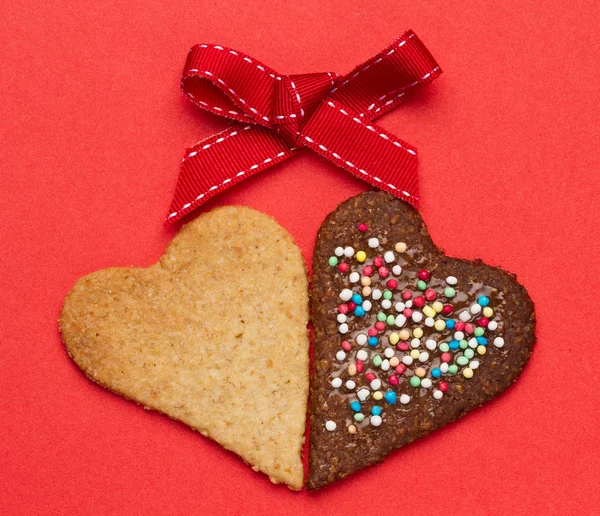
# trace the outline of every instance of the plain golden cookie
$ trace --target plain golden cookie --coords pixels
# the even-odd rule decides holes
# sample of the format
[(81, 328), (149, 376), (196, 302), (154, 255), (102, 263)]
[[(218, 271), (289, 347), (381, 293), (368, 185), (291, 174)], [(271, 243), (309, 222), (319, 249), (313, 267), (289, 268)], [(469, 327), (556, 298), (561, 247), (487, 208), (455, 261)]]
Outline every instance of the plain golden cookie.
[(301, 253), (288, 233), (269, 216), (245, 207), (223, 207), (202, 215), (182, 228), (157, 263), (148, 268), (112, 268), (99, 271), (79, 279), (65, 300), (59, 323), (68, 353), (89, 378), (115, 392), (185, 423), (237, 454), (255, 469), (264, 472), (274, 481), (299, 490), (303, 484), (301, 450), (304, 438), (308, 389), (309, 343), (307, 330), (308, 312), (308, 287), (305, 267)]

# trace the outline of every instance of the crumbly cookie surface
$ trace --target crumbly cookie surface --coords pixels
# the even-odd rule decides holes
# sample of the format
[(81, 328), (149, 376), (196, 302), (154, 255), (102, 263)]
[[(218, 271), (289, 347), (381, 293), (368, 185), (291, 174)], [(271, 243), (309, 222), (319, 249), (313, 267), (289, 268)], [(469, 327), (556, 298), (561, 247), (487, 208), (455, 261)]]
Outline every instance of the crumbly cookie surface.
[(419, 214), (407, 204), (383, 192), (367, 192), (346, 201), (327, 217), (319, 231), (313, 260), (312, 313), (314, 328), (314, 369), (311, 386), (311, 422), (308, 489), (317, 489), (367, 466), (380, 462), (389, 453), (463, 416), (470, 410), (495, 397), (515, 381), (529, 359), (535, 340), (535, 317), (530, 297), (514, 276), (481, 262), (450, 258), (434, 245)]
[(112, 268), (99, 271), (79, 279), (65, 300), (59, 323), (68, 353), (89, 378), (115, 392), (185, 423), (234, 452), (255, 469), (264, 472), (274, 481), (299, 490), (303, 484), (301, 450), (304, 439), (308, 383), (309, 341), (307, 332), (308, 310), (308, 291), (305, 265), (300, 251), (288, 233), (269, 216), (245, 207), (222, 207), (202, 215), (182, 228), (157, 263), (147, 268)]

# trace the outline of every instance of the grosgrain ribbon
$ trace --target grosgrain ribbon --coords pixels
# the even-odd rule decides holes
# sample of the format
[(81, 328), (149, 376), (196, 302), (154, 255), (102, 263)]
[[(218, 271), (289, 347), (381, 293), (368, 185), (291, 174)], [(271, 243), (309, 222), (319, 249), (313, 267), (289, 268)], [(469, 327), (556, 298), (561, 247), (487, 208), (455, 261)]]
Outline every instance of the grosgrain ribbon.
[(265, 65), (241, 52), (217, 45), (196, 45), (189, 51), (181, 81), (182, 92), (198, 107), (237, 121), (227, 129), (200, 142), (186, 151), (166, 223), (174, 222), (216, 195), (246, 178), (287, 159), (305, 148), (309, 148), (359, 178), (416, 206), (418, 202), (417, 156), (415, 148), (372, 122), (376, 118), (398, 106), (408, 94), (430, 82), (441, 73), (440, 67), (414, 32), (408, 31), (388, 47), (343, 77), (331, 72), (295, 75), (281, 75)]

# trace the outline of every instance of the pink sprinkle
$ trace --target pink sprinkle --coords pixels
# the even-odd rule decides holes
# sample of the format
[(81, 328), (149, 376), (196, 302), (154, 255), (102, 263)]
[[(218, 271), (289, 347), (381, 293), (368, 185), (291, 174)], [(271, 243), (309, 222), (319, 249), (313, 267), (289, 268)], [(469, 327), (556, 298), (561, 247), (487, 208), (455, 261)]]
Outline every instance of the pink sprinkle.
[(368, 226), (364, 223), (359, 223), (358, 225), (358, 229), (359, 231), (364, 233), (365, 232), (368, 230)]
[(397, 344), (397, 348), (402, 351), (406, 351), (410, 348), (409, 347), (407, 342), (401, 342)]
[(450, 315), (453, 311), (454, 310), (452, 305), (448, 304), (445, 304), (442, 309), (442, 313), (445, 315)]
[(382, 267), (383, 265), (383, 258), (380, 256), (378, 256), (373, 259), (373, 263), (375, 267)]
[(363, 371), (364, 364), (363, 363), (361, 360), (357, 360), (356, 363), (356, 369), (359, 373)]
[(412, 296), (412, 292), (413, 291), (407, 290), (402, 293), (402, 298), (405, 300), (409, 300)]
[(441, 358), (442, 362), (448, 363), (451, 361), (452, 357), (450, 353), (446, 352), (444, 352), (443, 354), (442, 352)]
[(448, 383), (444, 382), (440, 382), (439, 386), (439, 390), (443, 391), (441, 392), (446, 392), (448, 389)]
[(483, 317), (477, 320), (476, 321), (477, 324), (482, 327), (487, 327), (487, 326), (489, 323), (489, 319), (485, 317)]
[(367, 373), (366, 372), (365, 376), (368, 381), (371, 382), (376, 378), (375, 374), (371, 372)]
[(349, 310), (349, 308), (347, 304), (340, 304), (338, 307), (338, 312), (341, 314), (347, 314)]
[(349, 268), (349, 264), (343, 262), (338, 265), (338, 270), (343, 273), (348, 272)]
[[(391, 376), (390, 374), (389, 381), (390, 385), (394, 385), (395, 386), (399, 384), (399, 381), (397, 376), (393, 374)], [(400, 367), (399, 365), (398, 367)]]
[(376, 328), (370, 328), (368, 331), (368, 335), (372, 337), (377, 336), (378, 334), (378, 332)]
[(472, 334), (474, 331), (474, 325), (471, 323), (466, 323), (465, 326), (465, 332), (468, 334)]
[(398, 284), (398, 282), (394, 279), (390, 279), (389, 281), (388, 279), (387, 285), (388, 289), (393, 290), (397, 288)]
[(349, 303), (348, 301), (348, 309), (352, 311), (354, 311), (356, 307), (356, 304), (354, 302), (350, 301)]
[(406, 366), (403, 364), (399, 364), (395, 369), (396, 373), (400, 375), (402, 375), (406, 370)]
[(384, 279), (387, 278), (389, 274), (389, 270), (385, 267), (381, 266), (378, 270), (378, 275), (379, 273), (380, 278)]
[(347, 341), (343, 341), (342, 344), (342, 348), (346, 351), (350, 351), (351, 349), (351, 344)]
[(457, 321), (455, 325), (455, 331), (463, 331), (465, 328), (465, 323), (462, 321)]
[(432, 301), (436, 299), (437, 295), (437, 293), (432, 289), (427, 289), (425, 292), (425, 297), (428, 301)]
[(411, 317), (413, 312), (412, 309), (408, 308), (405, 308), (402, 313), (406, 318), (410, 318)]
[(379, 331), (383, 331), (385, 328), (385, 323), (379, 321), (375, 324), (375, 328)]
[(362, 271), (363, 275), (369, 277), (373, 274), (373, 270), (372, 266), (368, 265), (364, 267)]

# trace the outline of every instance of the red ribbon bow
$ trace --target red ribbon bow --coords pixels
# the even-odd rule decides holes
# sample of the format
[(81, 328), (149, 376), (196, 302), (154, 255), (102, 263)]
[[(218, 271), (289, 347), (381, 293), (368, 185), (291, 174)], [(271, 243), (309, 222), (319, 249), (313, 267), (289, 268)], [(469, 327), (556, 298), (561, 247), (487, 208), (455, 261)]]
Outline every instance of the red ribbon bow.
[(176, 189), (166, 222), (171, 224), (212, 197), (248, 177), (289, 158), (304, 148), (308, 147), (354, 175), (417, 206), (418, 190), (416, 149), (371, 121), (400, 104), (407, 94), (430, 82), (441, 73), (441, 69), (424, 45), (412, 31), (408, 31), (384, 50), (345, 76), (329, 73), (281, 75), (262, 63), (240, 52), (217, 45), (196, 45), (189, 51), (181, 82), (183, 93), (199, 107), (237, 121), (227, 129), (200, 142), (187, 151), (182, 163)]

